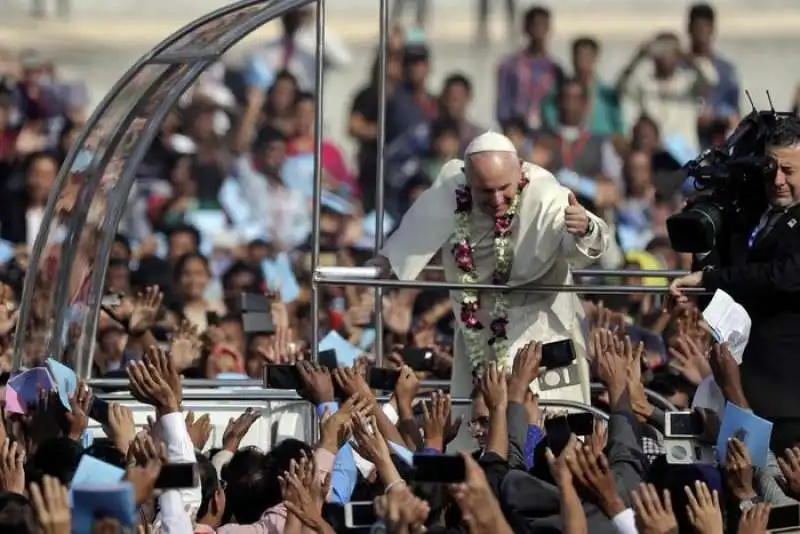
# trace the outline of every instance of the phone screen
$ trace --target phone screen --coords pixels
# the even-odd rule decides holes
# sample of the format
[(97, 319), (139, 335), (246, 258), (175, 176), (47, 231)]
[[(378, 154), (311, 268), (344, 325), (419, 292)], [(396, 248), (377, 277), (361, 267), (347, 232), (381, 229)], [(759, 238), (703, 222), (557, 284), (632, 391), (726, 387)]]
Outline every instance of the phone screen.
[(213, 311), (206, 311), (206, 321), (208, 326), (215, 326), (219, 325), (220, 321), (220, 317), (218, 313)]
[(572, 413), (567, 415), (567, 420), (570, 431), (577, 436), (589, 436), (593, 434), (594, 430), (594, 415), (585, 411), (584, 413)]
[(427, 371), (432, 369), (433, 359), (434, 354), (432, 349), (426, 348), (407, 347), (402, 350), (401, 355), (404, 363), (414, 370), (419, 371)]
[(196, 486), (196, 463), (175, 463), (171, 464), (163, 465), (156, 481), (155, 488), (160, 489), (172, 489), (191, 488)]
[(380, 368), (374, 367), (369, 370), (368, 381), (369, 388), (388, 391), (393, 391), (399, 378), (400, 372), (399, 370)]
[(101, 306), (111, 307), (115, 307), (121, 305), (121, 295), (117, 293), (111, 293), (103, 296), (101, 300)]
[(700, 436), (703, 432), (703, 420), (699, 413), (695, 412), (667, 412), (668, 419), (666, 428), (668, 436), (687, 437)]
[(270, 299), (266, 295), (255, 293), (241, 293), (241, 308), (243, 312), (247, 312), (251, 311), (256, 312), (271, 312), (271, 304)]
[(463, 482), (466, 478), (466, 466), (463, 458), (459, 455), (423, 455), (415, 454), (413, 458), (414, 473), (413, 477), (415, 481), (421, 482), (446, 483), (446, 484)]
[(299, 390), (302, 386), (302, 380), (298, 369), (293, 365), (267, 365), (264, 370), (265, 376), (265, 388), (271, 389), (290, 390)]
[(109, 425), (109, 412), (110, 406), (108, 402), (97, 397), (93, 397), (89, 413), (89, 417), (103, 425)]
[(767, 526), (767, 530), (770, 531), (781, 529), (796, 529), (800, 524), (800, 504), (792, 504), (783, 506), (771, 507)]
[(275, 333), (275, 329), (271, 314), (270, 312), (255, 312), (254, 311), (242, 313), (242, 323), (243, 331), (247, 334), (264, 334), (271, 335)]
[(542, 357), (541, 366), (549, 370), (569, 366), (575, 359), (575, 352), (573, 342), (569, 339), (547, 343), (542, 346)]
[(328, 349), (319, 352), (318, 357), (318, 362), (321, 366), (331, 370), (338, 368), (338, 362), (336, 353), (336, 349)]
[(546, 437), (549, 445), (555, 456), (559, 456), (566, 446), (570, 438), (571, 432), (568, 420), (566, 416), (561, 416), (546, 420), (545, 425)]
[(364, 501), (360, 502), (350, 502), (345, 505), (345, 524), (346, 528), (368, 528), (374, 525), (377, 521), (373, 502), (369, 501)]

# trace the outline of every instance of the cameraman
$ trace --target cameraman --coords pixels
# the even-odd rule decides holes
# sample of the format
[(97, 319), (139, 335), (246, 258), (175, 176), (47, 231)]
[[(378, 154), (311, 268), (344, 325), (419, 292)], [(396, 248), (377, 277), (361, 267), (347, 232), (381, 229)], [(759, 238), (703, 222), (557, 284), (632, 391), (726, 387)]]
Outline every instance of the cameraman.
[(751, 333), (743, 356), (741, 376), (745, 394), (754, 412), (774, 422), (771, 447), (778, 452), (800, 441), (800, 119), (790, 116), (779, 120), (766, 138), (766, 150), (777, 162), (777, 172), (771, 182), (766, 184), (769, 207), (750, 236), (745, 264), (720, 268), (708, 267), (673, 281), (669, 291), (681, 300), (686, 300), (682, 288), (703, 287), (711, 291), (722, 289), (745, 307), (752, 319)]

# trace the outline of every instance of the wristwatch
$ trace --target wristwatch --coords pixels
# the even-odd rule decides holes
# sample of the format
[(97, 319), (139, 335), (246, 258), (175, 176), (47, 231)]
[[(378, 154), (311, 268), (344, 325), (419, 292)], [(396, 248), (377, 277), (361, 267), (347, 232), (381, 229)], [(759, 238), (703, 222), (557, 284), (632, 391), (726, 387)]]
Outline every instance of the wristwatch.
[(739, 503), (739, 508), (741, 512), (745, 512), (756, 506), (760, 502), (757, 496), (752, 498), (741, 500)]

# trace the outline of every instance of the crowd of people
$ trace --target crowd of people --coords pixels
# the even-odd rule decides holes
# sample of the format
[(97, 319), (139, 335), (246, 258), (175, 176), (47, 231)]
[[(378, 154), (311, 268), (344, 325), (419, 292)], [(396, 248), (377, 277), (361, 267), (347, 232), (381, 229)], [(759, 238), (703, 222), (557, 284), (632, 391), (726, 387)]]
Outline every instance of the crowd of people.
[[(733, 439), (722, 467), (667, 465), (664, 456), (664, 412), (649, 402), (644, 387), (662, 395), (680, 409), (690, 409), (698, 386), (712, 376), (729, 402), (749, 410), (735, 360), (699, 326), (699, 304), (646, 295), (582, 296), (586, 318), (583, 328), (594, 378), (606, 386), (592, 401), (612, 415), (607, 423), (597, 422), (592, 433), (556, 446), (544, 433), (546, 414), (527, 386), (539, 377), (540, 346), (533, 344), (518, 353), (510, 374), (491, 365), (476, 380), (467, 427), (476, 439), (474, 454), (464, 453), (465, 479), (452, 482), (435, 474), (419, 482), (409, 460), (413, 453), (442, 456), (461, 423), (451, 420), (451, 397), (420, 387), (420, 378), (450, 379), (453, 362), (454, 315), (447, 291), (389, 290), (382, 299), (387, 361), (401, 376), (388, 404), (379, 402), (364, 380), (375, 354), (374, 292), (364, 287), (324, 287), (319, 317), (312, 317), (310, 302), (315, 120), (313, 14), (300, 9), (283, 17), (283, 36), (253, 47), (242, 70), (211, 67), (171, 112), (141, 165), (108, 265), (105, 293), (118, 299), (103, 307), (90, 361), (92, 377), (128, 376), (136, 400), (154, 407), (158, 418), (148, 430), (135, 429), (128, 409), (112, 403), (106, 441), (84, 444), (91, 393), (81, 385), (68, 407), (44, 397), (23, 415), (6, 414), (0, 462), (0, 532), (65, 532), (122, 531), (136, 523), (168, 532), (346, 532), (344, 509), (352, 502), (373, 501), (378, 523), (390, 533), (435, 531), (672, 533), (765, 532), (770, 507), (790, 504), (800, 497), (800, 452), (793, 439), (775, 443), (766, 469), (754, 469), (746, 445)], [(688, 49), (678, 33), (663, 33), (641, 45), (614, 84), (596, 71), (602, 44), (589, 35), (574, 40), (570, 65), (562, 65), (549, 53), (551, 10), (532, 7), (521, 20), (526, 46), (498, 63), (496, 126), (514, 142), (520, 157), (549, 171), (612, 230), (615, 240), (599, 262), (603, 268), (689, 269), (691, 258), (671, 250), (665, 220), (679, 210), (688, 193), (680, 167), (701, 149), (720, 141), (740, 121), (740, 86), (734, 64), (714, 50), (715, 11), (700, 3), (687, 14)], [(418, 196), (433, 185), (443, 166), (488, 128), (469, 119), (474, 85), (464, 73), (450, 73), (436, 93), (430, 85), (431, 49), (422, 30), (394, 27), (388, 42), (385, 226), (377, 230), (375, 207), (379, 96), (377, 58), (371, 77), (353, 97), (347, 132), (358, 147), (351, 163), (333, 131), (322, 143), (321, 265), (354, 266), (372, 258), (375, 232), (389, 233)], [(60, 79), (54, 65), (35, 51), (0, 54), (0, 173), (5, 201), (0, 212), (2, 370), (10, 372), (14, 330), (29, 256), (60, 166), (89, 112), (85, 86)], [(247, 411), (226, 429), (221, 449), (208, 449), (207, 420), (182, 418), (180, 378), (261, 378), (268, 364), (296, 365), (304, 384), (298, 393), (316, 406), (321, 418), (319, 442), (282, 441), (267, 452), (238, 446), (259, 414)], [(66, 492), (86, 455), (121, 468), (135, 498), (136, 518), (82, 518)], [(333, 372), (307, 361), (312, 321), (319, 321), (322, 337), (336, 333), (358, 356)], [(244, 331), (242, 293), (270, 294), (272, 326), (268, 332)], [(153, 493), (163, 464), (195, 462), (200, 481), (192, 487)], [(71, 365), (88, 354), (77, 344), (81, 329), (68, 328), (62, 361)], [(701, 410), (708, 443), (716, 444), (720, 414)], [(411, 347), (431, 354), (424, 368), (411, 369), (403, 357)], [(331, 42), (326, 64), (347, 64), (347, 49)], [(624, 284), (666, 286), (666, 279), (630, 277)], [(25, 364), (42, 364), (43, 350), (26, 350)], [(49, 247), (57, 249), (65, 233), (55, 227)], [(69, 293), (80, 294), (85, 279), (70, 279)]]

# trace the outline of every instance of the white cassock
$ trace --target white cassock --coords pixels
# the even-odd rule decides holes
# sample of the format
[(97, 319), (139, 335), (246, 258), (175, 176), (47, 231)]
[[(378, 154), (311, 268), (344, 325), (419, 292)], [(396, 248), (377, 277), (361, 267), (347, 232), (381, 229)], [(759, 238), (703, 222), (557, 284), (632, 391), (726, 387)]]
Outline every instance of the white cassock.
[[(579, 239), (566, 232), (564, 219), (570, 191), (559, 184), (551, 173), (531, 163), (524, 163), (523, 171), (529, 182), (522, 192), (520, 206), (513, 222), (511, 238), (514, 243), (514, 255), (508, 285), (519, 286), (528, 284), (569, 285), (573, 283), (571, 268), (583, 268), (597, 261), (607, 248), (610, 238), (608, 227), (601, 219), (589, 213), (593, 228), (589, 234)], [(381, 254), (388, 259), (397, 278), (403, 280), (415, 280), (436, 253), (441, 248), (446, 280), (452, 283), (459, 282), (460, 269), (456, 266), (450, 243), (455, 227), (455, 190), (466, 182), (462, 160), (451, 160), (443, 168), (433, 186), (420, 196), (403, 218), (397, 231), (389, 237)], [(590, 376), (581, 324), (584, 312), (577, 294), (573, 292), (547, 293), (514, 292), (506, 296), (508, 310), (509, 368), (517, 351), (530, 341), (550, 342), (569, 338), (573, 340), (578, 357), (570, 372), (572, 377), (578, 376), (578, 383), (540, 392), (541, 399), (565, 399), (588, 403)], [(472, 213), (470, 234), (474, 262), (482, 283), (490, 284), (495, 270), (494, 218), (475, 209)], [(459, 291), (450, 291), (451, 300), (458, 323), (454, 348), (454, 362), (451, 390), (453, 397), (468, 397), (472, 389), (471, 364), (467, 352), (458, 311), (461, 305)], [(485, 325), (492, 323), (488, 314), (494, 307), (494, 294), (480, 294), (479, 320)], [(563, 374), (552, 370), (539, 379), (552, 386), (565, 382)], [(492, 354), (488, 342), (490, 334), (488, 327), (481, 331), (487, 344), (487, 354)], [(534, 391), (539, 390), (539, 384), (531, 384)]]

